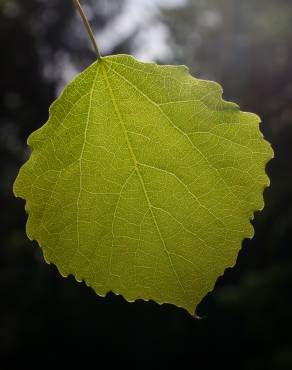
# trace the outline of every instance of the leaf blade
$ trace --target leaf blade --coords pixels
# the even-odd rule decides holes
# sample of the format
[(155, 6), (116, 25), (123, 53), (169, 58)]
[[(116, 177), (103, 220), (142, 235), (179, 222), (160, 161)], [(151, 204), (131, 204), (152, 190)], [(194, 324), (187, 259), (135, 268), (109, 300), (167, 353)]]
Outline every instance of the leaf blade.
[(28, 141), (33, 150), (30, 160), (22, 168), (14, 186), (15, 195), (24, 198), (29, 216), (27, 230), (29, 237), (37, 240), (43, 249), (46, 260), (55, 263), (63, 275), (73, 273), (77, 280), (84, 280), (102, 296), (111, 290), (131, 301), (140, 298), (176, 304), (192, 313), (203, 296), (212, 289), (217, 278), (226, 268), (234, 264), (242, 239), (253, 236), (253, 229), (250, 223), (254, 212), (263, 208), (263, 189), (270, 184), (265, 171), (266, 162), (274, 155), (259, 130), (259, 118), (253, 114), (241, 112), (235, 104), (223, 101), (221, 87), (213, 82), (198, 80), (190, 76), (185, 67), (163, 66), (139, 62), (130, 56), (119, 55), (104, 58), (91, 66), (66, 87), (62, 95), (52, 106), (48, 123), (31, 135)]

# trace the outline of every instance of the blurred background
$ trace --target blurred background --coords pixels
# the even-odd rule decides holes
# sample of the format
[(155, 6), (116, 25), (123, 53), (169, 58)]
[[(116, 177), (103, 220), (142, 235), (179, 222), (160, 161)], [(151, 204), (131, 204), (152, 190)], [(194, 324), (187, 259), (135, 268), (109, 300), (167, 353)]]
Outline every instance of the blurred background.
[(54, 266), (45, 264), (39, 247), (27, 239), (25, 232), (26, 217), (23, 200), (13, 198), (12, 185), (19, 168), (29, 156), (26, 140), (29, 134), (41, 126), (48, 118), (48, 107), (72, 77), (93, 62), (95, 57), (83, 25), (70, 0), (0, 0), (0, 155), (0, 218), (0, 370), (23, 368), (51, 369), (59, 366), (65, 368), (76, 365), (89, 369), (120, 367), (149, 368), (159, 366), (163, 369), (175, 364), (176, 368), (258, 370), (292, 370), (292, 111), (292, 0), (85, 0), (81, 1), (95, 31), (99, 46), (103, 54), (130, 53), (141, 60), (172, 64), (185, 64), (196, 77), (215, 80), (223, 85), (225, 99), (237, 102), (243, 110), (255, 112), (261, 116), (264, 135), (271, 142), (275, 152), (275, 158), (268, 166), (267, 170), (271, 178), (271, 187), (265, 191), (266, 206), (263, 212), (257, 214), (254, 223), (256, 233), (253, 240), (244, 242), (236, 267), (227, 270), (217, 283), (214, 291), (206, 296), (196, 311), (203, 318), (195, 320), (182, 310), (170, 305), (160, 306), (152, 302), (127, 303), (123, 298), (111, 294), (106, 298), (100, 298), (90, 289), (71, 278), (63, 279)]

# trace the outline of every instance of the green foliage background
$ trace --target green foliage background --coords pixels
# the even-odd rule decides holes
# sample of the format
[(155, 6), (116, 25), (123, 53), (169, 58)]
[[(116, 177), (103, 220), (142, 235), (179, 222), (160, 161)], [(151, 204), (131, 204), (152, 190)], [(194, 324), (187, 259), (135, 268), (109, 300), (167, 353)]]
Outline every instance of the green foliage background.
[[(268, 167), (272, 185), (265, 193), (266, 207), (263, 213), (257, 215), (255, 223), (256, 235), (252, 241), (246, 241), (235, 268), (227, 271), (217, 284), (215, 291), (202, 302), (198, 312), (204, 319), (195, 321), (184, 313), (169, 306), (160, 307), (152, 303), (127, 304), (121, 297), (99, 298), (82, 284), (78, 284), (72, 279), (61, 279), (53, 267), (44, 264), (38, 248), (33, 248), (25, 236), (24, 227), (26, 219), (21, 200), (14, 200), (11, 188), (18, 169), (28, 156), (24, 143), (28, 135), (47, 120), (47, 107), (55, 98), (61, 75), (60, 61), (65, 55), (80, 71), (92, 61), (90, 46), (80, 37), (71, 1), (5, 0), (0, 3), (0, 40), (3, 50), (0, 60), (1, 72), (0, 128), (1, 212), (0, 284), (1, 297), (0, 316), (0, 353), (2, 369), (13, 368), (20, 358), (24, 366), (50, 368), (57, 363), (66, 365), (96, 361), (96, 367), (106, 364), (108, 368), (125, 363), (140, 366), (158, 364), (165, 366), (176, 364), (186, 367), (189, 361), (202, 370), (218, 367), (243, 370), (290, 370), (292, 362), (291, 317), (292, 307), (291, 293), (292, 277), (291, 267), (292, 191), (291, 157), (292, 123), (292, 37), (291, 33), (292, 3), (288, 0), (191, 1), (179, 10), (168, 10), (159, 16), (171, 31), (174, 54), (168, 62), (188, 64), (195, 76), (216, 80), (224, 86), (225, 98), (239, 103), (242, 109), (258, 113), (264, 122), (263, 129), (266, 137), (272, 144), (277, 156)], [(97, 12), (93, 22), (100, 31), (108, 23), (108, 16), (113, 17), (121, 11), (124, 2), (111, 0), (112, 6), (107, 12)], [(131, 35), (113, 50), (113, 52), (131, 52), (135, 35)], [(101, 9), (104, 2), (96, 0), (95, 5)]]

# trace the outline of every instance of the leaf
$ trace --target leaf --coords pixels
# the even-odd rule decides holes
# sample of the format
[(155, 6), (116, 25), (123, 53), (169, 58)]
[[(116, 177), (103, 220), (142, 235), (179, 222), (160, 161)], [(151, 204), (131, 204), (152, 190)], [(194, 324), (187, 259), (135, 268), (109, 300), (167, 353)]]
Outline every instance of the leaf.
[(242, 240), (253, 236), (253, 228), (250, 222), (255, 211), (263, 209), (263, 190), (270, 183), (265, 171), (266, 162), (273, 156), (272, 148), (263, 138), (259, 128), (259, 118), (253, 114), (241, 112), (235, 104), (223, 101), (221, 87), (216, 83), (192, 78), (184, 66), (160, 66), (148, 63), (142, 63), (127, 55), (117, 55), (104, 58), (92, 65), (67, 86), (61, 96), (51, 107), (48, 122), (29, 137), (28, 143), (33, 150), (29, 160), (21, 169), (14, 186), (15, 195), (26, 200), (26, 209), (28, 214), (27, 233), (30, 239), (39, 241), (46, 261), (55, 263), (62, 275), (73, 274), (79, 282), (83, 280), (101, 296), (110, 291), (123, 295), (127, 300), (152, 299), (159, 303), (171, 303), (184, 308), (193, 314), (197, 303), (212, 289), (217, 278), (228, 267), (234, 265)]

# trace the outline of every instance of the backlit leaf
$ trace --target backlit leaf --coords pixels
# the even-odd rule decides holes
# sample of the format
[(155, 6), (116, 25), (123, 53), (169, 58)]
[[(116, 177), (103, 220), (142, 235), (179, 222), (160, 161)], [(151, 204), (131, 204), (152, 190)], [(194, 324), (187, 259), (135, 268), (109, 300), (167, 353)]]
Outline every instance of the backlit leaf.
[(234, 265), (243, 239), (253, 237), (253, 228), (250, 222), (255, 211), (263, 208), (263, 190), (270, 183), (265, 171), (265, 165), (273, 154), (271, 147), (263, 138), (259, 128), (259, 119), (255, 114), (241, 112), (235, 104), (223, 101), (221, 87), (216, 83), (192, 78), (184, 66), (160, 66), (148, 63), (142, 63), (127, 55), (117, 55), (104, 58), (92, 65), (67, 86), (61, 96), (51, 107), (48, 122), (30, 136), (28, 142), (33, 151), (30, 159), (21, 169), (14, 186), (15, 195), (25, 199), (28, 214), (27, 233), (30, 239), (37, 240), (42, 248), (46, 261), (56, 264), (62, 275), (73, 274), (79, 282), (83, 280), (101, 296), (112, 290), (131, 301), (139, 298), (163, 303), (168, 302), (184, 308), (193, 314), (196, 306), (227, 267)]

